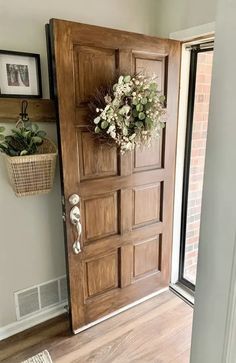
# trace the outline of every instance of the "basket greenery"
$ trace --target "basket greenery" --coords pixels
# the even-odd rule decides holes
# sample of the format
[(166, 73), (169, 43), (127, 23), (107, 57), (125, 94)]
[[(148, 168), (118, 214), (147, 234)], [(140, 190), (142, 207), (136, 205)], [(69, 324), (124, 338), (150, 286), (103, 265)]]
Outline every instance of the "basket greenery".
[(17, 156), (32, 155), (37, 153), (38, 148), (43, 142), (46, 135), (46, 131), (40, 130), (38, 125), (30, 122), (29, 121), (25, 122), (21, 121), (21, 125), (11, 130), (11, 134), (6, 136), (3, 134), (5, 130), (5, 127), (0, 127), (0, 151), (10, 156)]

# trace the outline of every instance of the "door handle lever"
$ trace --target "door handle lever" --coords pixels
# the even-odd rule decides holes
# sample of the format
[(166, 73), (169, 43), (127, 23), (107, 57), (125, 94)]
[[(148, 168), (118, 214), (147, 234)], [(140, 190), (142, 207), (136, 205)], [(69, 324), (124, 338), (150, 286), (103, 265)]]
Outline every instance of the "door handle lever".
[(75, 254), (79, 254), (81, 252), (81, 248), (80, 239), (82, 232), (82, 226), (80, 222), (80, 210), (78, 206), (75, 206), (71, 209), (70, 214), (70, 220), (72, 224), (76, 227), (77, 233), (77, 238), (73, 245), (73, 251)]

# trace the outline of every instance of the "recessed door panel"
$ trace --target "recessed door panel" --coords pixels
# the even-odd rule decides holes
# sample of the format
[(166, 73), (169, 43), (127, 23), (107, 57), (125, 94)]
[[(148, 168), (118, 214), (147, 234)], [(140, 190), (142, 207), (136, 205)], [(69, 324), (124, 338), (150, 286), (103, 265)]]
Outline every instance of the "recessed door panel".
[(134, 171), (136, 172), (153, 169), (160, 168), (162, 167), (163, 154), (163, 149), (162, 145), (163, 135), (160, 136), (162, 137), (153, 140), (150, 146), (142, 147), (140, 148), (136, 148), (134, 152)]
[(133, 194), (133, 225), (137, 227), (141, 224), (160, 221), (161, 201), (161, 185), (162, 184), (158, 183), (154, 185), (148, 185), (140, 186), (134, 189)]
[(88, 179), (93, 179), (117, 175), (117, 163), (118, 165), (117, 156), (117, 151), (116, 147), (109, 146), (104, 143), (99, 143), (97, 139), (87, 130), (78, 131), (78, 143), (80, 150), (80, 176), (81, 180)]
[(98, 88), (105, 84), (112, 79), (114, 79), (116, 70), (116, 53), (115, 49), (108, 49), (90, 46), (84, 46), (75, 46), (74, 51), (74, 55), (75, 59), (74, 64), (75, 69), (76, 85), (76, 95), (77, 105), (88, 102), (89, 98), (94, 92)]
[(166, 95), (167, 72), (166, 70), (167, 66), (167, 60), (168, 60), (167, 56), (161, 56), (153, 54), (134, 53), (134, 61), (133, 59), (135, 73), (142, 73), (150, 77), (156, 77), (156, 81), (158, 85), (158, 90), (162, 93)]
[(95, 295), (100, 294), (109, 290), (116, 288), (118, 285), (118, 261), (117, 250), (107, 255), (92, 259), (92, 260), (85, 262), (86, 268), (86, 278), (85, 282), (87, 285), (87, 297), (92, 297)]
[(137, 279), (150, 274), (160, 271), (160, 249), (159, 236), (148, 240), (142, 241), (134, 245), (134, 278)]
[(90, 240), (110, 236), (118, 233), (118, 199), (117, 192), (114, 193), (105, 195), (97, 197), (90, 198), (83, 201), (84, 207), (84, 234), (85, 242)]

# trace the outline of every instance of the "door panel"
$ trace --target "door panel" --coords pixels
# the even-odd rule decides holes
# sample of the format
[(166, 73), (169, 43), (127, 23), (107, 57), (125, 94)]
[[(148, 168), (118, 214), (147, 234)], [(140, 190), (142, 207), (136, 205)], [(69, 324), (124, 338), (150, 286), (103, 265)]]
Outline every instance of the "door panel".
[(86, 272), (85, 283), (87, 286), (87, 293), (85, 293), (85, 297), (91, 297), (100, 293), (104, 293), (104, 292), (118, 287), (118, 253), (117, 249), (116, 251), (111, 253), (111, 254), (96, 258), (92, 260), (86, 262)]
[(156, 273), (160, 271), (160, 261), (159, 259), (161, 251), (160, 250), (159, 236), (148, 240), (142, 241), (136, 244), (134, 244), (134, 278), (137, 279), (143, 277), (143, 275), (151, 274)]
[(81, 180), (101, 178), (109, 176), (117, 175), (118, 171), (117, 155), (116, 154), (117, 152), (116, 147), (111, 147), (108, 153), (106, 147), (104, 150), (104, 145), (99, 145), (88, 130), (81, 130), (78, 134), (78, 143), (80, 158), (79, 162), (80, 164), (80, 170)]
[(136, 172), (153, 169), (158, 169), (162, 167), (163, 151), (162, 152), (163, 136), (164, 132), (163, 131), (159, 139), (153, 139), (150, 146), (149, 147), (145, 147), (139, 148), (134, 151), (134, 164), (133, 171)]
[[(66, 220), (65, 224), (72, 325), (73, 331), (147, 295), (168, 286), (170, 273), (175, 155), (179, 73), (180, 47), (178, 42), (110, 29), (53, 19), (50, 23), (52, 48), (55, 64), (58, 98), (59, 126)], [(88, 131), (88, 110), (87, 103), (90, 95), (106, 81), (111, 81), (120, 74), (142, 71), (150, 75), (156, 74), (159, 78), (160, 91), (167, 94), (168, 101), (167, 106), (168, 123), (160, 138), (153, 141), (151, 147), (139, 149), (121, 156), (117, 149), (100, 143), (92, 137)], [(80, 208), (82, 229), (81, 242), (82, 252), (76, 255), (73, 251), (73, 245), (77, 235), (76, 228), (70, 223), (70, 212), (72, 207), (68, 201), (73, 192), (80, 196)]]
[(134, 189), (133, 200), (133, 227), (139, 227), (140, 224), (160, 222), (161, 198), (161, 187), (160, 183), (158, 183), (154, 185), (148, 185), (140, 186)]
[(96, 239), (101, 238), (118, 233), (118, 211), (119, 207), (118, 204), (119, 200), (118, 195), (118, 191), (111, 194), (107, 194), (100, 196), (94, 197), (87, 199), (87, 198), (83, 200), (84, 220), (84, 242)]
[(77, 107), (82, 103), (88, 102), (89, 96), (94, 93), (94, 89), (99, 88), (103, 84), (112, 79), (115, 78), (116, 70), (116, 49), (110, 49), (102, 48), (83, 46), (75, 46), (73, 51), (75, 59), (74, 62), (74, 68), (76, 83), (76, 93)]

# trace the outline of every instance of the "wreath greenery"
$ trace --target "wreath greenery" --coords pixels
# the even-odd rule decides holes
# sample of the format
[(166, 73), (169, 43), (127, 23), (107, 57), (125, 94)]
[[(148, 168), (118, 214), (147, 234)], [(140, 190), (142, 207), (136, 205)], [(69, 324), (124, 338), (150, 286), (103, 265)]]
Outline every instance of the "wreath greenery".
[(138, 74), (133, 76), (127, 75), (121, 75), (116, 83), (111, 87), (109, 87), (105, 90), (99, 90), (90, 103), (92, 130), (99, 138), (108, 142), (108, 143), (115, 142), (120, 149), (122, 154), (135, 148), (144, 145), (150, 145), (152, 138), (160, 135), (161, 129), (165, 127), (165, 120), (163, 116), (165, 114), (164, 105), (165, 98), (158, 90), (157, 82), (155, 78), (150, 78), (142, 74)]

